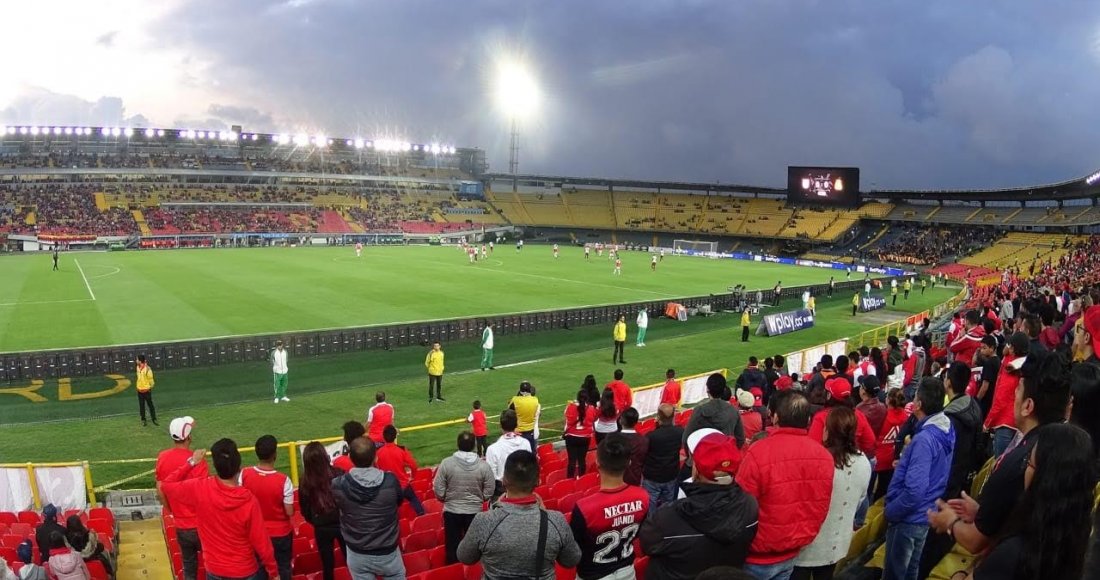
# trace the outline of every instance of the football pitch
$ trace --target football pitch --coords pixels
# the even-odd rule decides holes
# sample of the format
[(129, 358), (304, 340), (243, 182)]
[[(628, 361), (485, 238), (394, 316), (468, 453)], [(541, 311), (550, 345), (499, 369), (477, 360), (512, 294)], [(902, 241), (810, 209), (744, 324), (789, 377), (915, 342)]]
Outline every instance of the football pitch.
[(786, 287), (825, 282), (837, 271), (763, 263), (668, 256), (652, 272), (647, 252), (622, 252), (623, 274), (616, 276), (606, 256), (585, 261), (579, 248), (565, 248), (555, 261), (548, 246), (528, 246), (521, 253), (508, 246), (498, 246), (492, 256), (473, 264), (455, 247), (367, 247), (358, 259), (351, 247), (323, 247), (196, 250), (61, 254), (60, 271), (53, 271), (49, 254), (2, 257), (0, 269), (0, 352), (116, 345), (347, 327), (510, 313), (722, 293), (739, 282), (751, 288), (770, 288), (780, 279)]

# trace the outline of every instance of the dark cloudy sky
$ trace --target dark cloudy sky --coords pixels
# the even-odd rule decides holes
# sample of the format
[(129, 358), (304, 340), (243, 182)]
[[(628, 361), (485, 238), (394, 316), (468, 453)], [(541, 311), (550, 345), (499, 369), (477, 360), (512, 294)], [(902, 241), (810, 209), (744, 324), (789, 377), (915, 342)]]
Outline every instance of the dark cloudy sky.
[(7, 23), (0, 45), (5, 61), (0, 87), (0, 124), (119, 124), (219, 128), (238, 123), (253, 130), (435, 141), (486, 149), (493, 170), (507, 170), (508, 124), (491, 99), (494, 65), (504, 54), (523, 53), (538, 79), (542, 96), (538, 114), (522, 123), (521, 171), (574, 175), (783, 185), (787, 164), (841, 164), (862, 166), (864, 188), (1020, 186), (1079, 177), (1100, 167), (1100, 2), (1056, 0), (927, 1), (875, 0), (432, 0), (96, 0), (5, 1), (0, 16)]

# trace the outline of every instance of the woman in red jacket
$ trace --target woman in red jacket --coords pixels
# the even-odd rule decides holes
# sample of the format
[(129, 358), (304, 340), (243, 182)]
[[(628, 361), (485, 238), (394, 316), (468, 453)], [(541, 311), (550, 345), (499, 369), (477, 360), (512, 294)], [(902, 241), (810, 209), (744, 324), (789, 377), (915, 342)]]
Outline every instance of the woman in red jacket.
[[(827, 380), (825, 384), (825, 390), (828, 394), (828, 399), (824, 404), (824, 408), (816, 412), (809, 428), (809, 436), (815, 441), (823, 441), (826, 420), (832, 407), (843, 406), (854, 409), (851, 384), (844, 376), (836, 376)], [(861, 413), (857, 413), (857, 428), (856, 435), (857, 445), (861, 452), (870, 455), (876, 451), (876, 436), (865, 416)]]
[(564, 438), (568, 455), (567, 470), (567, 477), (572, 478), (585, 475), (586, 467), (586, 457), (593, 434), (593, 426), (598, 413), (596, 406), (589, 403), (588, 392), (582, 388), (577, 394), (575, 401), (569, 403), (565, 410), (564, 418), (565, 426)]
[(892, 389), (887, 396), (887, 410), (884, 422), (878, 436), (875, 457), (876, 461), (872, 478), (873, 500), (876, 501), (885, 495), (894, 471), (895, 451), (896, 438), (902, 427), (908, 419), (909, 413), (906, 409), (906, 402), (901, 389)]

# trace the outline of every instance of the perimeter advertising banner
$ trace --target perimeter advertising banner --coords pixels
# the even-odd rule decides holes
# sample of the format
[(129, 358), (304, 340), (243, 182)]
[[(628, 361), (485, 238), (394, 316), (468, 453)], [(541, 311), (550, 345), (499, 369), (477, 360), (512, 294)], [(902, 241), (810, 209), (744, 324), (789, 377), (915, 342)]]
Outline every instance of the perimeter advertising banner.
[(761, 324), (767, 332), (767, 336), (776, 336), (806, 329), (813, 327), (814, 323), (814, 314), (808, 309), (798, 309), (798, 310), (768, 315), (764, 316)]
[(886, 300), (884, 297), (874, 296), (860, 298), (860, 312), (867, 312), (884, 308), (886, 304)]

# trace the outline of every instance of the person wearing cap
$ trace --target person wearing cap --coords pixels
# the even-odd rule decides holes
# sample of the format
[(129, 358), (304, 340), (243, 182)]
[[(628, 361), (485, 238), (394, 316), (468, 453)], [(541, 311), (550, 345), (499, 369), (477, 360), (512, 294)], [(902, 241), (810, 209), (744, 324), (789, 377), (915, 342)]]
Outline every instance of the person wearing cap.
[(152, 390), (155, 384), (154, 375), (151, 368), (147, 363), (144, 353), (137, 356), (135, 389), (138, 395), (140, 416), (143, 426), (147, 426), (146, 415), (146, 407), (148, 407), (150, 418), (155, 426), (159, 426), (156, 416), (156, 412), (152, 396)]
[[(189, 416), (175, 418), (170, 422), (169, 431), (174, 445), (158, 454), (155, 466), (156, 490), (162, 505), (174, 518), (176, 539), (179, 544), (183, 568), (183, 580), (196, 580), (198, 572), (198, 552), (202, 550), (197, 529), (197, 518), (193, 507), (183, 503), (171, 504), (162, 490), (162, 483), (169, 475), (182, 468), (194, 454), (191, 448), (194, 419)], [(183, 480), (206, 478), (209, 474), (206, 462), (202, 461), (195, 464), (184, 477)]]
[(286, 396), (288, 384), (288, 353), (283, 344), (283, 340), (277, 340), (275, 347), (271, 352), (270, 357), (273, 372), (274, 402), (277, 405), (280, 401), (288, 403), (290, 399)]
[(747, 451), (736, 475), (737, 484), (756, 499), (759, 509), (759, 526), (746, 558), (745, 568), (760, 579), (789, 578), (799, 551), (814, 540), (827, 516), (831, 498), (834, 474), (834, 459), (822, 444), (809, 444), (806, 437), (811, 419), (811, 404), (802, 392), (787, 390), (776, 393), (770, 402), (774, 427), (766, 437), (754, 443)]
[(1091, 306), (1085, 310), (1080, 319), (1080, 327), (1075, 331), (1073, 343), (1074, 360), (1100, 366), (1100, 327), (1100, 306)]
[(580, 561), (577, 567), (577, 578), (583, 579), (625, 578), (623, 571), (633, 577), (634, 551), (623, 548), (607, 550), (608, 545), (624, 546), (632, 541), (650, 509), (650, 496), (643, 488), (625, 482), (624, 476), (632, 461), (632, 444), (623, 433), (612, 433), (597, 446), (596, 458), (599, 475), (599, 489), (593, 493), (587, 494), (575, 503), (570, 520), (570, 528), (581, 551)]
[(732, 438), (710, 428), (697, 430), (688, 439), (688, 450), (693, 459), (691, 482), (682, 483), (683, 497), (655, 511), (642, 523), (638, 536), (643, 550), (650, 558), (645, 578), (652, 579), (686, 580), (693, 579), (703, 571), (716, 566), (743, 567), (757, 532), (759, 511), (757, 501), (733, 480), (743, 458)]
[(1005, 451), (1016, 435), (1017, 429), (1014, 411), (1015, 394), (1021, 378), (1020, 367), (1025, 363), (1030, 351), (1030, 341), (1027, 335), (1017, 331), (1010, 336), (1005, 347), (1001, 367), (996, 380), (991, 407), (984, 421), (984, 428), (993, 434), (992, 449), (993, 457), (1000, 457)]
[(290, 580), (292, 573), (293, 545), (293, 528), (290, 519), (294, 514), (293, 485), (289, 477), (275, 469), (278, 446), (276, 438), (271, 435), (263, 435), (255, 442), (255, 451), (258, 461), (257, 465), (242, 470), (240, 479), (242, 487), (252, 492), (259, 503), (264, 520), (264, 525), (271, 542), (279, 572), (279, 580)]
[(51, 503), (42, 508), (43, 522), (35, 528), (35, 540), (38, 546), (42, 564), (46, 562), (50, 555), (50, 537), (52, 533), (59, 532), (63, 538), (66, 532), (66, 528), (57, 522), (58, 512), (58, 508)]
[(18, 580), (48, 580), (46, 569), (33, 561), (33, 549), (31, 540), (26, 539), (17, 546), (16, 551), (18, 561), (22, 563), (22, 567), (18, 570)]
[[(851, 384), (845, 376), (834, 376), (826, 381), (825, 390), (828, 394), (828, 398), (825, 402), (823, 408), (814, 414), (808, 433), (811, 439), (816, 442), (823, 441), (825, 426), (827, 417), (832, 410), (841, 406), (854, 409)], [(865, 415), (857, 412), (856, 417), (857, 424), (856, 437), (858, 448), (869, 455), (874, 453), (877, 443), (877, 438)]]
[(683, 428), (674, 424), (675, 407), (668, 403), (658, 406), (655, 429), (646, 434), (648, 452), (645, 456), (642, 473), (642, 487), (649, 493), (651, 510), (655, 510), (665, 504), (672, 502), (676, 497), (678, 489), (677, 476), (680, 470), (680, 456), (683, 438)]

